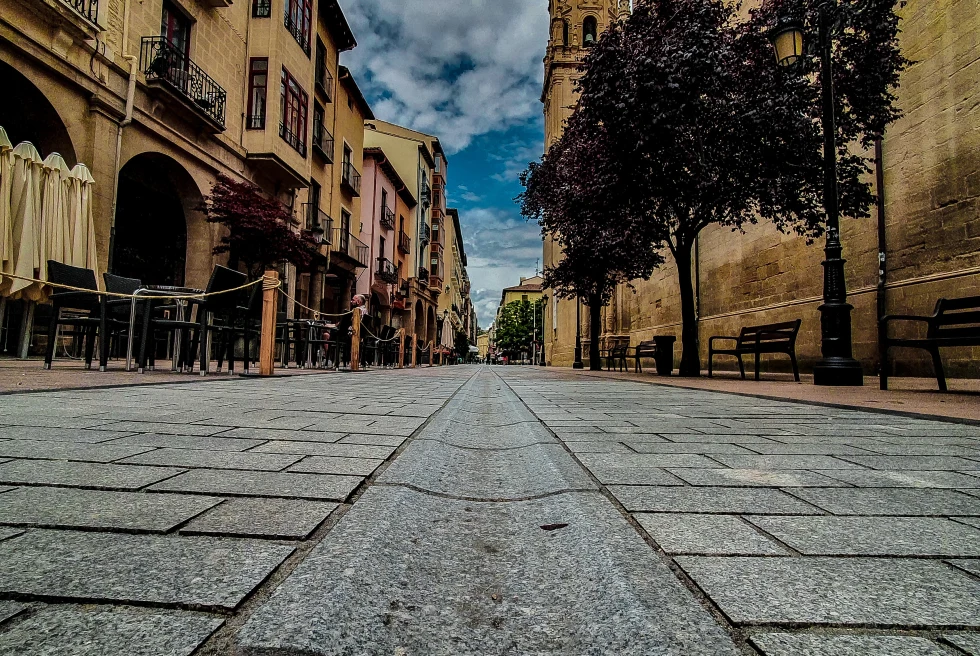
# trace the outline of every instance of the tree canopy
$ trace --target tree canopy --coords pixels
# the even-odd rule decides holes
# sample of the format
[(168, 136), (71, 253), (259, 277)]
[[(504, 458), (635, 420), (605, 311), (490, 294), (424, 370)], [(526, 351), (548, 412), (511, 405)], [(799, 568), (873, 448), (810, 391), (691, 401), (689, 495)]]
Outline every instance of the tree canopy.
[(519, 300), (510, 302), (501, 309), (500, 315), (496, 323), (495, 344), (498, 353), (507, 354), (512, 358), (525, 353), (529, 355), (533, 352), (532, 346), (534, 342), (540, 343), (543, 332), (542, 319), (542, 301)]

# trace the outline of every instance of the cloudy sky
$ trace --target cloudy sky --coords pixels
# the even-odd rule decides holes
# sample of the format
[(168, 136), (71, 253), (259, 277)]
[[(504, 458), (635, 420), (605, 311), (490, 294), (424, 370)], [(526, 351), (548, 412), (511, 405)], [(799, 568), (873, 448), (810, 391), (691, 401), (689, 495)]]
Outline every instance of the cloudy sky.
[(439, 136), (448, 155), (448, 205), (459, 208), (473, 295), (483, 329), (492, 321), (503, 287), (518, 284), (520, 275), (532, 276), (541, 256), (541, 238), (537, 225), (529, 225), (521, 218), (513, 199), (521, 190), (517, 177), (529, 161), (539, 157), (543, 148), (542, 107), (539, 100), (543, 75), (542, 60), (548, 36), (547, 0), (458, 0), (452, 4), (441, 0), (340, 0), (358, 42), (358, 48), (342, 56), (379, 118)]

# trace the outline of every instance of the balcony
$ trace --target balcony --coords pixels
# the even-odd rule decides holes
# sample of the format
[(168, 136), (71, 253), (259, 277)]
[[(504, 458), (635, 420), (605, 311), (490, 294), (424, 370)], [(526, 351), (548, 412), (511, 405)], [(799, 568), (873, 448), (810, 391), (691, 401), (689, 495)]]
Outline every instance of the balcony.
[(271, 11), (272, 5), (271, 0), (253, 0), (252, 15), (257, 18), (267, 18), (271, 16)]
[(428, 269), (421, 267), (418, 270), (417, 278), (419, 283), (426, 286), (429, 284), (430, 276)]
[(314, 152), (318, 154), (328, 163), (332, 163), (335, 144), (335, 140), (322, 124), (322, 118), (314, 114), (312, 129), (312, 144)]
[(328, 214), (317, 207), (308, 203), (304, 203), (304, 214), (306, 218), (305, 230), (315, 234), (318, 230), (321, 234), (321, 243), (331, 244), (333, 231), (332, 228), (332, 219)]
[(424, 244), (429, 244), (431, 237), (431, 230), (427, 224), (422, 224), (420, 232), (420, 242)]
[(327, 67), (325, 60), (322, 65), (317, 68), (315, 79), (315, 87), (323, 95), (326, 102), (329, 103), (333, 101), (333, 95), (334, 79)]
[(403, 231), (399, 231), (398, 240), (398, 248), (400, 252), (407, 255), (411, 252), (411, 243), (410, 236)]
[(368, 246), (352, 235), (349, 231), (345, 231), (338, 227), (332, 230), (331, 248), (331, 252), (336, 254), (356, 267), (367, 267), (369, 255), (368, 252)]
[(428, 207), (431, 203), (431, 190), (430, 186), (428, 182), (424, 177), (421, 181), (421, 186), (420, 201), (423, 206)]
[(216, 132), (224, 131), (227, 94), (225, 90), (192, 61), (176, 49), (163, 37), (144, 37), (141, 44), (140, 67), (145, 76), (148, 86), (161, 88), (204, 121)]
[(351, 162), (344, 162), (342, 170), (341, 185), (344, 188), (354, 197), (360, 197), (361, 179), (361, 175), (354, 167)]
[(378, 258), (377, 262), (378, 264), (375, 277), (379, 281), (388, 284), (398, 284), (398, 273), (395, 264), (386, 258)]
[(394, 230), (395, 224), (395, 214), (392, 209), (385, 207), (380, 218), (380, 225), (384, 230), (389, 231)]
[(311, 51), (310, 36), (310, 30), (308, 25), (304, 30), (301, 17), (292, 17), (288, 10), (288, 3), (287, 9), (284, 15), (284, 26), (294, 38), (308, 57)]
[(98, 9), (99, 5), (98, 0), (61, 0), (62, 4), (77, 12), (83, 18), (94, 26), (97, 26)]

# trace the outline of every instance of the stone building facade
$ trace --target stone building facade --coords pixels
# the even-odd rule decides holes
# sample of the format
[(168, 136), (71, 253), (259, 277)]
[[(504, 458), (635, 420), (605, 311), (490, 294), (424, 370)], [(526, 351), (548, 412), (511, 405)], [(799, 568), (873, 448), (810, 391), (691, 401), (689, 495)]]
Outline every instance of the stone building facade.
[[(877, 320), (880, 305), (888, 314), (931, 314), (937, 298), (980, 295), (980, 114), (978, 110), (980, 57), (976, 34), (980, 33), (980, 16), (974, 0), (911, 0), (900, 10), (903, 21), (900, 41), (904, 54), (915, 63), (902, 76), (897, 98), (905, 116), (889, 128), (883, 139), (877, 165), (883, 184), (877, 190), (885, 202), (871, 219), (841, 221), (849, 300), (853, 306), (854, 352), (868, 375), (879, 371)], [(714, 225), (701, 233), (694, 263), (702, 363), (706, 362), (709, 336), (738, 334), (740, 327), (801, 318), (803, 322), (797, 350), (805, 370), (820, 357), (820, 324), (818, 308), (822, 299), (822, 242), (809, 246), (801, 239), (760, 223), (740, 234)], [(621, 287), (603, 313), (603, 340), (628, 339), (634, 344), (657, 335), (680, 335), (680, 301), (675, 268), (669, 262), (650, 279), (636, 284), (636, 293)], [(553, 7), (553, 24), (546, 62), (545, 110), (546, 144), (550, 145), (557, 137), (575, 99), (555, 83), (557, 71), (564, 71), (576, 57), (578, 45), (562, 46), (556, 39), (559, 16)], [(546, 314), (546, 354), (552, 365), (570, 365), (575, 335), (575, 301), (554, 301), (550, 292)], [(892, 351), (891, 362), (897, 374), (931, 374), (932, 366), (926, 353), (901, 349)], [(977, 349), (963, 348), (943, 353), (950, 375), (976, 376)], [(789, 364), (777, 356), (765, 364), (772, 371), (786, 371)], [(573, 3), (571, 16), (578, 18), (594, 3)], [(553, 262), (558, 255), (545, 243), (545, 263)], [(587, 312), (583, 312), (582, 335), (588, 335)]]

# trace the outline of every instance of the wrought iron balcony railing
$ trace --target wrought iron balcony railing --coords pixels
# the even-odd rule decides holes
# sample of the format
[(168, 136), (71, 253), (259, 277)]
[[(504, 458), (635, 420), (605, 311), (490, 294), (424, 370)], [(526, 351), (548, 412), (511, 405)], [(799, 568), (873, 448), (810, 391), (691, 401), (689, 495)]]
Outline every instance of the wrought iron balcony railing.
[(423, 284), (428, 285), (430, 279), (430, 275), (429, 270), (421, 266), (418, 270), (418, 281)]
[(93, 25), (97, 25), (98, 5), (98, 0), (62, 0), (63, 4), (74, 10)]
[(351, 162), (344, 162), (342, 172), (342, 179), (341, 177), (342, 186), (346, 186), (349, 192), (356, 197), (360, 196), (361, 180), (361, 176)]
[(307, 148), (305, 140), (305, 135), (298, 135), (293, 133), (284, 123), (280, 122), (279, 127), (279, 131), (280, 137), (300, 154), (304, 159), (307, 155)]
[(425, 178), (422, 178), (421, 183), (421, 192), (420, 197), (421, 203), (425, 206), (429, 206), (431, 203), (431, 189), (428, 182)]
[(317, 68), (315, 76), (315, 83), (316, 87), (323, 95), (328, 103), (333, 101), (333, 93), (334, 79), (326, 64), (325, 60), (322, 65)]
[(312, 132), (312, 144), (314, 151), (318, 152), (328, 163), (332, 163), (335, 144), (335, 140), (328, 130), (323, 126), (321, 117), (315, 115), (313, 119)]
[(431, 236), (431, 230), (427, 224), (422, 224), (420, 232), (420, 242), (426, 244), (430, 242)]
[(404, 254), (409, 254), (411, 251), (411, 243), (410, 236), (403, 231), (399, 231), (398, 240), (398, 247), (400, 251)]
[(390, 284), (398, 284), (398, 274), (396, 266), (391, 261), (386, 258), (378, 258), (378, 267), (376, 273), (376, 277), (383, 282)]
[(395, 212), (390, 208), (385, 207), (380, 218), (380, 224), (383, 229), (388, 230), (393, 230), (395, 226)]
[(219, 85), (197, 65), (169, 43), (165, 37), (144, 37), (141, 44), (140, 67), (148, 82), (159, 82), (184, 99), (195, 109), (202, 112), (219, 126), (224, 129), (227, 94), (224, 89)]
[(360, 267), (367, 267), (369, 255), (368, 250), (368, 246), (343, 229), (339, 227), (333, 229), (333, 237), (331, 241), (331, 250), (338, 254), (346, 257)]
[(322, 230), (323, 234), (322, 243), (331, 243), (333, 232), (333, 220), (327, 213), (315, 206), (309, 203), (304, 203), (304, 212), (306, 219), (305, 229), (311, 231)]
[(308, 56), (310, 55), (310, 31), (308, 25), (305, 29), (301, 22), (294, 19), (289, 12), (287, 2), (287, 8), (284, 14), (284, 26), (290, 33)]

